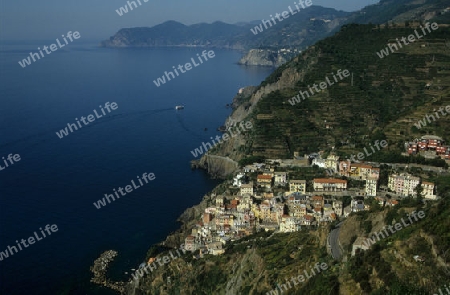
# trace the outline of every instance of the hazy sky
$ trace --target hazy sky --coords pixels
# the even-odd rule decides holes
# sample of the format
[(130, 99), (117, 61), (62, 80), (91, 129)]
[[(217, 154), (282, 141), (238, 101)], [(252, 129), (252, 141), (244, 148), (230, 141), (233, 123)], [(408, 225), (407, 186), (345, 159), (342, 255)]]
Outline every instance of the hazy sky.
[[(295, 0), (168, 0), (149, 0), (145, 4), (144, 0), (139, 1), (143, 4), (120, 17), (115, 10), (127, 4), (127, 0), (23, 0), (0, 0), (0, 40), (30, 40), (55, 39), (69, 31), (79, 31), (83, 40), (101, 40), (109, 38), (121, 28), (130, 27), (150, 27), (168, 20), (174, 20), (187, 24), (203, 22), (212, 22), (218, 20), (229, 23), (234, 23), (243, 21), (260, 20), (267, 17), (271, 14), (285, 10), (289, 6), (294, 7)], [(358, 10), (369, 4), (376, 4), (379, 0), (312, 0), (313, 4), (345, 11), (353, 11)]]

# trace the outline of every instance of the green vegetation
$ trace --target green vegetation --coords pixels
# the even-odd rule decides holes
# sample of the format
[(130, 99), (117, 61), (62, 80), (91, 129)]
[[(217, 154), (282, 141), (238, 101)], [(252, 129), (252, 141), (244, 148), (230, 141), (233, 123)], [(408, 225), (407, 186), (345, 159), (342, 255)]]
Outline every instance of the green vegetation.
[[(283, 75), (292, 79), (292, 70), (304, 76), (295, 86), (285, 87), (269, 93), (259, 101), (251, 117), (255, 119), (255, 125), (249, 141), (251, 143), (247, 150), (250, 155), (261, 155), (270, 158), (284, 157), (291, 158), (294, 152), (305, 153), (315, 152), (321, 149), (327, 150), (333, 145), (340, 154), (349, 155), (361, 152), (376, 140), (386, 139), (389, 144), (388, 149), (378, 151), (365, 160), (404, 163), (416, 163), (444, 167), (448, 166), (441, 160), (427, 160), (422, 157), (406, 157), (399, 154), (404, 151), (403, 142), (416, 138), (419, 134), (414, 133), (411, 128), (414, 123), (437, 106), (444, 106), (450, 104), (450, 89), (444, 85), (450, 85), (450, 53), (445, 42), (450, 32), (450, 28), (441, 28), (426, 36), (419, 42), (405, 46), (397, 52), (381, 59), (375, 53), (385, 48), (390, 40), (407, 36), (415, 31), (413, 27), (383, 27), (372, 25), (359, 25), (353, 24), (344, 26), (341, 31), (332, 36), (317, 43), (302, 54), (270, 75), (262, 85), (267, 85), (280, 80)], [(326, 76), (331, 79), (338, 69), (348, 69), (353, 75), (329, 87), (324, 91), (311, 96), (292, 106), (288, 101), (300, 91), (307, 91), (309, 86), (325, 81)], [(450, 140), (450, 124), (448, 120), (442, 119), (430, 124), (434, 134)], [(273, 119), (257, 119), (257, 114), (271, 114)], [(434, 86), (428, 90), (425, 85), (431, 81)]]
[(249, 156), (251, 157), (244, 158), (242, 159), (238, 162), (241, 167), (255, 163), (259, 163), (264, 162), (265, 158), (264, 156)]
[(420, 155), (410, 156), (405, 156), (401, 155), (400, 151), (392, 152), (388, 152), (380, 151), (367, 158), (367, 160), (374, 161), (382, 163), (402, 163), (427, 165), (431, 166), (440, 167), (447, 169), (450, 166), (442, 159), (437, 158), (435, 159), (427, 159)]
[[(413, 124), (437, 107), (450, 104), (450, 46), (448, 40), (450, 28), (442, 28), (384, 58), (379, 58), (376, 53), (385, 48), (389, 42), (412, 33), (418, 24), (409, 21), (400, 25), (346, 25), (333, 36), (319, 42), (277, 70), (262, 83), (258, 89), (277, 82), (276, 91), (267, 91), (249, 116), (255, 124), (245, 146), (238, 147), (244, 158), (238, 163), (242, 166), (262, 161), (266, 158), (292, 158), (295, 151), (301, 154), (322, 150), (329, 152), (334, 147), (341, 156), (361, 152), (376, 140), (388, 140), (389, 147), (365, 159), (382, 162), (426, 164), (441, 167), (449, 167), (441, 160), (402, 156), (404, 142), (428, 134), (434, 134), (450, 141), (450, 121), (443, 118), (419, 130)], [(206, 255), (203, 259), (196, 259), (189, 254), (140, 282), (141, 294), (264, 294), (274, 287), (318, 262), (325, 262), (330, 266), (328, 270), (289, 290), (285, 294), (323, 294), (420, 295), (433, 293), (448, 276), (444, 266), (450, 260), (450, 176), (438, 175), (415, 167), (408, 170), (435, 184), (442, 199), (438, 202), (423, 202), (421, 198), (405, 198), (395, 207), (382, 208), (374, 198), (365, 200), (371, 207), (370, 211), (352, 213), (350, 228), (345, 249), (349, 253), (357, 236), (371, 233), (383, 223), (390, 225), (407, 217), (408, 212), (424, 210), (426, 217), (379, 241), (368, 250), (340, 262), (331, 261), (325, 246), (328, 232), (336, 223), (312, 230), (303, 228), (299, 232), (283, 234), (262, 231), (226, 245), (226, 253), (219, 256)], [(362, 22), (385, 20), (412, 15), (422, 15), (433, 7), (448, 5), (446, 0), (426, 0), (425, 10), (421, 10), (420, 1), (404, 0), (382, 0), (379, 5), (373, 5), (352, 16), (352, 20)], [(348, 69), (353, 75), (293, 106), (287, 100), (329, 77), (339, 69)], [(281, 45), (287, 34), (302, 31), (297, 25), (285, 21), (283, 34), (276, 30), (264, 32), (268, 41), (258, 43), (265, 48)], [(289, 172), (290, 179), (312, 179), (325, 172), (318, 167), (292, 168)], [(305, 26), (310, 38), (310, 30), (316, 30), (320, 36), (327, 31), (320, 22), (313, 21)], [(387, 185), (390, 168), (381, 165), (380, 185)], [(435, 18), (445, 22), (449, 15), (435, 13)], [(262, 34), (241, 44), (245, 46), (261, 38)], [(217, 44), (226, 41), (220, 36), (211, 36)], [(351, 196), (343, 196), (344, 207), (350, 204)], [(240, 102), (249, 107), (249, 96), (244, 96)], [(351, 181), (349, 186), (360, 187), (362, 182)], [(423, 257), (424, 262), (417, 262), (412, 258), (416, 255)], [(230, 192), (224, 183), (217, 191)], [(169, 276), (173, 279), (171, 285), (165, 282)], [(153, 256), (156, 250), (151, 249), (148, 254)], [(172, 267), (177, 262), (182, 269)]]
[[(391, 225), (394, 219), (398, 223), (401, 217), (407, 219), (405, 210), (413, 205), (419, 205), (414, 210), (423, 210), (426, 214), (424, 218), (373, 245), (369, 250), (361, 252), (349, 260), (347, 268), (353, 280), (359, 283), (362, 289), (369, 294), (373, 295), (384, 294), (398, 295), (403, 294), (428, 294), (438, 288), (440, 282), (447, 276), (444, 270), (436, 265), (436, 258), (431, 249), (430, 240), (432, 240), (436, 251), (444, 260), (449, 258), (450, 234), (448, 230), (450, 223), (450, 205), (448, 199), (443, 199), (432, 207), (425, 209), (418, 204), (414, 204), (411, 200), (403, 202), (388, 211), (385, 222)], [(421, 263), (411, 259), (415, 255), (419, 255), (426, 260), (414, 269), (404, 269), (393, 253), (392, 248), (393, 244), (396, 249), (397, 255), (401, 255), (412, 265)], [(417, 282), (423, 277), (433, 277), (435, 284), (426, 288), (418, 286)], [(374, 270), (384, 286), (377, 289), (372, 282)], [(366, 233), (369, 229), (368, 220), (363, 221)], [(398, 248), (401, 244), (405, 247)]]

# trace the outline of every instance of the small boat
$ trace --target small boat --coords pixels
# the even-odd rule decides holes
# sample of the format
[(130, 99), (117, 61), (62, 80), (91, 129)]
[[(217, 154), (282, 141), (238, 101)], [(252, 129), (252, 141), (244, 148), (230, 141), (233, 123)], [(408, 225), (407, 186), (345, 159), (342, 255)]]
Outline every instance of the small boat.
[(184, 109), (184, 106), (180, 105), (179, 106), (175, 106), (176, 111), (177, 110)]

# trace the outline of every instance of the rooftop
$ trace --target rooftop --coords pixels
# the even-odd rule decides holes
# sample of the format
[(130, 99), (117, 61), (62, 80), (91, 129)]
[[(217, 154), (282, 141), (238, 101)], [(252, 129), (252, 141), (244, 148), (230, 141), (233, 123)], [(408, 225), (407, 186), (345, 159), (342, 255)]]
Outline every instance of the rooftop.
[(314, 179), (314, 182), (317, 183), (347, 183), (347, 181), (346, 180), (336, 179), (331, 179), (321, 178), (317, 178), (319, 179)]

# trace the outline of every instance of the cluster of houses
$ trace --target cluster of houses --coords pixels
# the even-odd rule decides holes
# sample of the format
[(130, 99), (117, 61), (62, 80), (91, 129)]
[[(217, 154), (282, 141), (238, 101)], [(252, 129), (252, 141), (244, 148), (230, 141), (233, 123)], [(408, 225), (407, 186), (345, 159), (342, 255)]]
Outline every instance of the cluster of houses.
[[(333, 154), (324, 159), (317, 157), (313, 159), (312, 164), (329, 170), (334, 174), (365, 181), (365, 190), (360, 192), (361, 197), (353, 198), (349, 206), (343, 208), (343, 202), (336, 197), (347, 194), (347, 180), (335, 178), (315, 178), (309, 184), (307, 180), (297, 179), (289, 179), (289, 172), (275, 171), (274, 167), (279, 165), (280, 160), (266, 162), (278, 162), (278, 165), (259, 163), (245, 166), (234, 178), (232, 183), (236, 193), (232, 195), (213, 196), (214, 203), (205, 209), (200, 220), (189, 236), (185, 239), (184, 248), (188, 251), (195, 251), (200, 250), (200, 256), (207, 254), (219, 255), (224, 253), (224, 245), (230, 241), (234, 241), (251, 234), (256, 230), (272, 230), (278, 232), (293, 232), (298, 231), (304, 226), (315, 226), (336, 220), (340, 217), (346, 217), (352, 212), (357, 212), (370, 209), (368, 205), (364, 203), (364, 197), (375, 197), (382, 206), (394, 206), (399, 203), (394, 199), (377, 196), (377, 188), (380, 175), (380, 169), (366, 164), (339, 161), (339, 157)], [(400, 196), (416, 196), (416, 185), (421, 185), (423, 189), (422, 195), (429, 199), (436, 199), (434, 192), (434, 184), (427, 182), (421, 182), (420, 178), (405, 174), (394, 174), (389, 176), (389, 189)], [(256, 174), (255, 178), (249, 179), (248, 173)], [(307, 184), (312, 188), (312, 192), (307, 192)], [(278, 191), (277, 197), (273, 192)]]
[(414, 155), (422, 153), (427, 154), (432, 157), (438, 156), (449, 161), (450, 157), (450, 146), (444, 144), (444, 140), (438, 136), (430, 135), (424, 135), (420, 139), (416, 139), (410, 142), (405, 142), (405, 148), (406, 152), (410, 155)]
[(353, 179), (365, 181), (365, 191), (364, 193), (366, 196), (375, 197), (377, 194), (378, 181), (380, 176), (380, 169), (363, 163), (352, 163), (349, 161), (340, 161), (338, 156), (331, 154), (325, 159), (322, 159), (320, 156), (316, 157), (312, 160), (312, 164), (325, 169), (328, 171), (328, 174), (334, 174), (349, 177)]
[[(351, 163), (348, 161), (339, 161), (339, 157), (335, 155), (330, 155), (325, 159), (318, 157), (313, 160), (312, 164), (320, 167), (326, 169), (332, 174), (349, 177), (353, 179), (365, 181), (365, 196), (370, 197), (376, 197), (377, 195), (378, 182), (380, 175), (380, 169), (364, 163)], [(415, 197), (417, 196), (416, 188), (419, 184), (422, 188), (422, 197), (431, 200), (435, 200), (438, 198), (435, 194), (435, 185), (430, 182), (422, 181), (420, 177), (416, 177), (406, 173), (399, 174), (393, 174), (389, 175), (388, 185), (388, 189), (399, 197), (406, 197), (410, 196)]]
[[(283, 172), (266, 172), (257, 176), (257, 186), (264, 188), (271, 188), (275, 176), (278, 183), (284, 185), (289, 184), (289, 191), (276, 197), (270, 192), (259, 195), (255, 193), (254, 182), (239, 185), (239, 193), (235, 196), (215, 196), (215, 205), (205, 209), (201, 220), (193, 230), (190, 236), (186, 237), (184, 244), (185, 250), (190, 251), (200, 250), (200, 255), (207, 254), (219, 255), (224, 252), (223, 246), (229, 241), (233, 241), (253, 233), (254, 229), (273, 230), (279, 232), (292, 232), (299, 231), (302, 226), (309, 226), (318, 225), (323, 222), (331, 222), (344, 214), (348, 215), (351, 211), (350, 205), (344, 212), (342, 202), (333, 198), (326, 198), (318, 193), (320, 192), (341, 191), (346, 189), (348, 181), (337, 179), (313, 179), (315, 193), (311, 196), (306, 195), (306, 180), (293, 180), (287, 181), (287, 174)], [(239, 183), (237, 176), (234, 183)]]
[[(306, 194), (307, 180), (288, 179), (288, 172), (278, 172), (262, 163), (255, 163), (246, 167), (233, 178), (233, 186), (239, 189), (236, 196), (215, 196), (215, 205), (205, 209), (200, 221), (185, 240), (184, 245), (185, 250), (190, 251), (200, 250), (200, 255), (207, 254), (219, 255), (224, 252), (223, 246), (229, 241), (235, 240), (253, 233), (254, 229), (274, 230), (280, 232), (292, 232), (300, 230), (302, 226), (309, 226), (318, 225), (323, 222), (331, 222), (341, 216), (345, 216), (351, 213), (352, 209), (361, 211), (360, 204), (355, 203), (344, 210), (342, 202), (333, 198), (325, 198), (321, 193), (344, 192), (347, 188), (347, 180), (319, 178), (313, 180), (314, 193), (310, 196)], [(275, 197), (271, 191), (274, 186), (289, 187), (284, 193)], [(245, 183), (246, 173), (258, 172), (256, 180)], [(257, 193), (256, 188), (266, 192)]]

